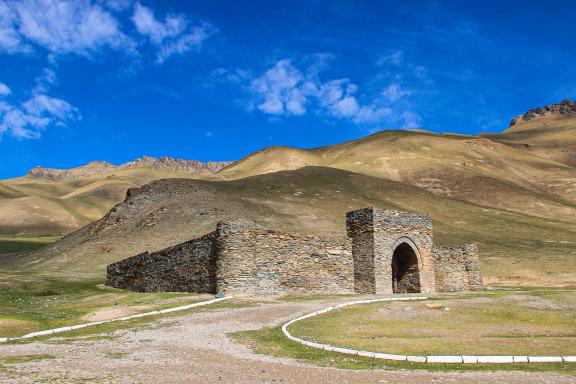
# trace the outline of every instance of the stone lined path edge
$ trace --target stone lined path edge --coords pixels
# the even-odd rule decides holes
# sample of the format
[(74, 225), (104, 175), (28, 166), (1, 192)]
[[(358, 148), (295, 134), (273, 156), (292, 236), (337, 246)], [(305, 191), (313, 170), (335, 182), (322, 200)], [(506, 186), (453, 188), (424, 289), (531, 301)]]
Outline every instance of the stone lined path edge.
[(309, 318), (341, 308), (353, 305), (381, 302), (418, 300), (429, 299), (423, 295), (415, 297), (404, 297), (392, 298), (372, 299), (348, 302), (334, 306), (328, 307), (324, 309), (301, 316), (283, 324), (282, 329), (283, 334), (289, 339), (302, 345), (327, 351), (358, 356), (385, 360), (398, 361), (404, 361), (418, 363), (437, 363), (476, 364), (491, 363), (489, 364), (518, 363), (559, 363), (563, 362), (576, 363), (576, 356), (499, 356), (501, 355), (487, 356), (466, 355), (458, 356), (437, 356), (399, 355), (357, 350), (353, 349), (337, 347), (326, 344), (317, 343), (308, 341), (292, 336), (287, 329), (290, 325), (302, 320)]
[(16, 340), (26, 339), (41, 336), (49, 335), (97, 325), (119, 321), (124, 321), (132, 319), (163, 314), (168, 313), (181, 311), (193, 308), (213, 304), (227, 299), (231, 297), (226, 297), (222, 298), (217, 298), (205, 301), (198, 302), (182, 306), (174, 307), (161, 310), (147, 312), (113, 319), (101, 321), (87, 323), (71, 326), (69, 326), (52, 329), (34, 332), (18, 337), (4, 338), (0, 338), (0, 343)]

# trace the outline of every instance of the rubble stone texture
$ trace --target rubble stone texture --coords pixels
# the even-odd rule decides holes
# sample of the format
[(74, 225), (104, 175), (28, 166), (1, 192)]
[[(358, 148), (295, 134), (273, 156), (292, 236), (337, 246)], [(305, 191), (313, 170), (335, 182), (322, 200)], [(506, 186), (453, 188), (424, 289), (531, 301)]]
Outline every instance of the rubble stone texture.
[(430, 217), (406, 212), (374, 208), (366, 208), (347, 213), (346, 218), (348, 239), (344, 238), (280, 232), (261, 228), (251, 221), (219, 222), (215, 231), (204, 236), (154, 253), (146, 252), (107, 266), (107, 286), (140, 291), (177, 291), (256, 296), (266, 294), (276, 295), (287, 294), (408, 293), (416, 292), (429, 293), (437, 290), (452, 291), (481, 289), (482, 284), (476, 244), (467, 244), (460, 248), (435, 247), (432, 240), (432, 222)]

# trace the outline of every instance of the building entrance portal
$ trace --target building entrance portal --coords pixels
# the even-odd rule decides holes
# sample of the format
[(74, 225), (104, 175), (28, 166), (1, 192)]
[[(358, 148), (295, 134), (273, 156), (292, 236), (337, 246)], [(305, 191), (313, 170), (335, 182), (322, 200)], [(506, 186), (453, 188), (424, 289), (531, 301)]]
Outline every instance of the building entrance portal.
[(419, 267), (418, 262), (418, 258), (414, 249), (408, 243), (401, 243), (394, 251), (392, 261), (392, 287), (393, 293), (417, 293), (421, 292)]

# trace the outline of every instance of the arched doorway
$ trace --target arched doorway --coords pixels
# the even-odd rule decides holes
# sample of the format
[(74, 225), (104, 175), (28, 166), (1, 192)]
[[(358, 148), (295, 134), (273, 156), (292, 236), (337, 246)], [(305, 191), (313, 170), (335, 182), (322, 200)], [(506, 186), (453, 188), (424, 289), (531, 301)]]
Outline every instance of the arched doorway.
[(418, 258), (414, 249), (407, 243), (404, 242), (399, 244), (394, 251), (392, 261), (392, 283), (393, 293), (417, 293), (421, 292), (420, 283), (420, 275), (419, 271)]

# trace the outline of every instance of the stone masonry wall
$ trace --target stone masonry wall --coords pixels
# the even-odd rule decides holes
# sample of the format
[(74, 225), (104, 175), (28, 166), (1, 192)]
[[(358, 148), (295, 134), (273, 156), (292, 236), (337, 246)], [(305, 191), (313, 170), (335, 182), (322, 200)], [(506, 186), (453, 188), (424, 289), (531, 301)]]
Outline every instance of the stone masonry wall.
[(483, 284), (481, 275), (479, 257), (477, 244), (466, 244), (462, 247), (463, 251), (464, 262), (468, 275), (469, 282), (469, 286), (470, 290), (479, 290), (483, 288)]
[[(435, 291), (434, 262), (431, 255), (432, 247), (432, 223), (430, 217), (405, 212), (374, 208), (367, 208), (349, 212), (346, 217), (348, 236), (352, 239), (354, 252), (355, 267), (361, 271), (355, 271), (356, 275), (365, 281), (355, 284), (363, 289), (357, 293), (392, 293), (392, 257), (397, 246), (404, 242), (412, 247), (418, 258), (420, 283), (421, 292), (427, 293)], [(368, 265), (365, 259), (372, 259), (372, 268), (363, 270), (362, 265)], [(373, 273), (374, 290), (369, 286)]]
[(347, 213), (346, 218), (347, 234), (352, 242), (352, 249), (354, 269), (354, 286), (355, 292), (365, 294), (376, 293), (376, 288), (374, 262), (374, 226), (373, 211), (368, 208), (354, 211)]
[(452, 248), (435, 246), (433, 250), (436, 279), (436, 286), (438, 290), (447, 291), (455, 291), (476, 290), (482, 288), (482, 281), (480, 273), (477, 248), (476, 244), (467, 244), (460, 248)]
[(376, 293), (384, 294), (420, 291), (427, 294), (436, 290), (451, 291), (482, 289), (477, 245), (468, 243), (461, 248), (432, 247), (432, 223), (430, 217), (404, 212), (374, 208), (366, 208), (348, 213), (346, 217), (348, 239), (333, 237), (288, 233), (264, 229), (249, 221), (219, 222), (216, 231), (204, 236), (154, 253), (146, 252), (109, 265), (107, 269), (107, 286), (138, 291), (174, 291), (244, 295)]
[(257, 228), (252, 223), (242, 222), (219, 223), (217, 231), (218, 273), (218, 292), (237, 295), (288, 294), (341, 294), (354, 292), (352, 253), (350, 241), (346, 239), (298, 234), (291, 234)]
[(215, 243), (216, 231), (198, 238), (154, 253), (145, 252), (109, 265), (107, 269), (107, 280), (106, 285), (119, 288), (145, 292), (185, 292), (216, 293), (216, 252)]

